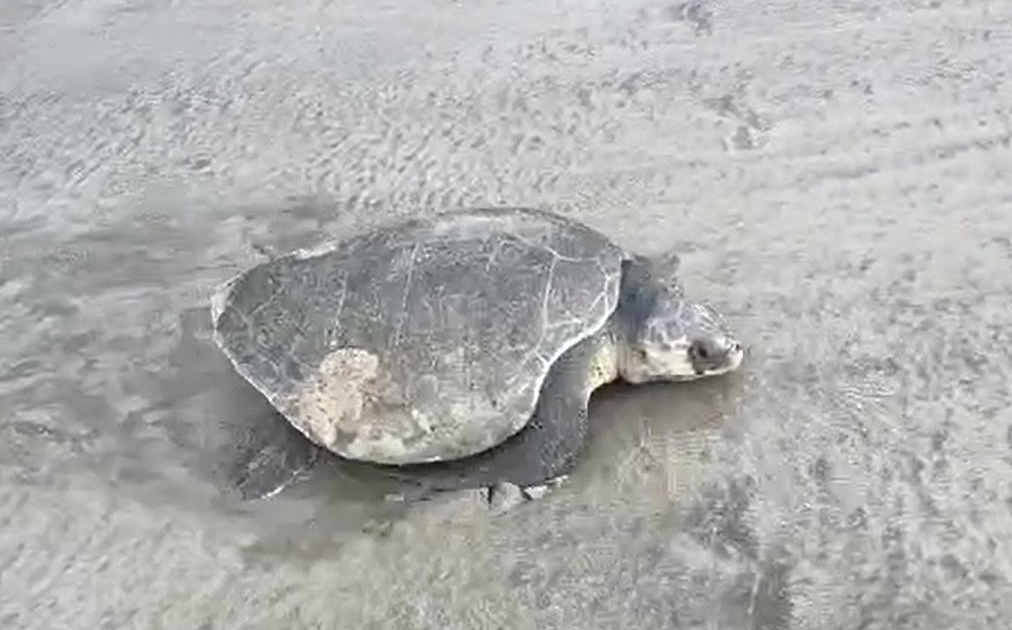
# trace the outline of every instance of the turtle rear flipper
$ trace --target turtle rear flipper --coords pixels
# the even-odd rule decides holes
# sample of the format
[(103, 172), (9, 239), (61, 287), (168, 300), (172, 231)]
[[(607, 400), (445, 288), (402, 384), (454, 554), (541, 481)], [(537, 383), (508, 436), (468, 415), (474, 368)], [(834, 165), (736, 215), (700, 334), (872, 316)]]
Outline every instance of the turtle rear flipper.
[(242, 500), (266, 499), (276, 494), (288, 486), (315, 464), (319, 457), (320, 449), (304, 440), (300, 443), (286, 440), (280, 443), (267, 443), (254, 450), (242, 454), (234, 460), (228, 472), (229, 482)]

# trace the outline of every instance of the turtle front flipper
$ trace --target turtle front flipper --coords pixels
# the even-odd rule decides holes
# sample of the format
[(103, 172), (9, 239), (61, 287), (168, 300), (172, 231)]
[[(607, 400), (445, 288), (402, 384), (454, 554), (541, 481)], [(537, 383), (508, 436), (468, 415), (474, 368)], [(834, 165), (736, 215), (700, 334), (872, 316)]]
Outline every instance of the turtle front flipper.
[(470, 489), (487, 490), (489, 502), (493, 504), (497, 490), (501, 497), (504, 484), (516, 486), (523, 495), (520, 500), (535, 498), (546, 488), (555, 485), (572, 471), (585, 446), (588, 432), (588, 403), (591, 392), (598, 386), (614, 378), (613, 362), (614, 349), (612, 336), (605, 330), (583, 340), (565, 352), (554, 364), (541, 387), (539, 401), (534, 414), (525, 427), (501, 444), (476, 455), (453, 461), (403, 466), (371, 466), (403, 483), (401, 495), (405, 500), (420, 500), (439, 492)]

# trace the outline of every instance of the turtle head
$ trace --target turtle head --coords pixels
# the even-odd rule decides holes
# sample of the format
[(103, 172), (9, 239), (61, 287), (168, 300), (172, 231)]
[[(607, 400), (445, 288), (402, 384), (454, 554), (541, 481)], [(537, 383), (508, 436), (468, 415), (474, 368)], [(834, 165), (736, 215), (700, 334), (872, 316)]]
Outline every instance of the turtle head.
[(687, 300), (673, 273), (669, 273), (667, 280), (662, 281), (655, 263), (639, 256), (628, 261), (624, 271), (619, 306), (622, 335), (619, 354), (619, 371), (623, 379), (631, 383), (654, 381), (687, 381), (722, 374), (736, 370), (742, 363), (745, 351), (721, 314), (707, 304)]

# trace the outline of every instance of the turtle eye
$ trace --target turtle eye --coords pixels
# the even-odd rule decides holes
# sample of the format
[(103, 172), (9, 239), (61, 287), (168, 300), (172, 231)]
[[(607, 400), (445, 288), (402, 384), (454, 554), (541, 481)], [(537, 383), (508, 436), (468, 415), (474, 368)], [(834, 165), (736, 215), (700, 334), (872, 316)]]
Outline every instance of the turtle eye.
[(706, 343), (702, 341), (697, 341), (692, 343), (689, 349), (690, 355), (695, 358), (703, 360), (708, 360), (711, 355), (711, 352)]

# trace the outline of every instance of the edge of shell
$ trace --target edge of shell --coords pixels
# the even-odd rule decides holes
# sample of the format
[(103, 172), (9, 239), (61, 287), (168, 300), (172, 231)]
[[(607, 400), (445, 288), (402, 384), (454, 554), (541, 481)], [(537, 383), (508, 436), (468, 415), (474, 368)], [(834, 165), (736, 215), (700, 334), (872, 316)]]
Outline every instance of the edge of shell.
[[(267, 391), (250, 377), (223, 343), (218, 327), (218, 320), (227, 306), (233, 290), (237, 282), (255, 268), (285, 258), (292, 258), (302, 260), (329, 253), (339, 248), (346, 238), (330, 239), (313, 246), (298, 249), (240, 272), (219, 284), (212, 293), (209, 300), (212, 319), (212, 337), (233, 368), (242, 378), (262, 395), (287, 421), (310, 441), (320, 447), (326, 448), (319, 444), (295, 422), (293, 422), (276, 404), (279, 393)], [(546, 367), (532, 389), (532, 409), (536, 408), (541, 394), (541, 390), (552, 368), (563, 354), (585, 339), (599, 332), (616, 311), (622, 273), (620, 264), (611, 293), (615, 301), (611, 309), (605, 310), (600, 318), (591, 326), (587, 327), (582, 335), (577, 335), (550, 357), (546, 363)], [(616, 249), (620, 261), (629, 256), (629, 250), (606, 238), (610, 245)]]

